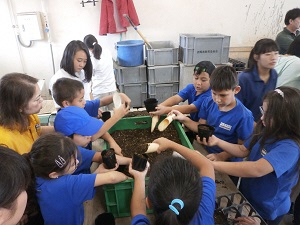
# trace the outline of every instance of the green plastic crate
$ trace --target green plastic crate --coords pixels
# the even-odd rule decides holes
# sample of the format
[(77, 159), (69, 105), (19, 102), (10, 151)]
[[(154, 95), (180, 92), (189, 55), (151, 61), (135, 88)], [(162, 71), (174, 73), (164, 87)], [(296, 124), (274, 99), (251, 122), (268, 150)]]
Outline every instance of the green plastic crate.
[[(117, 184), (111, 184), (103, 185), (103, 188), (105, 196), (107, 211), (111, 213), (116, 217), (126, 217), (130, 216), (130, 205), (134, 184), (134, 179), (128, 179), (128, 180), (121, 182)], [(151, 128), (151, 116), (140, 116), (138, 117), (123, 118), (116, 123), (109, 131), (110, 134), (117, 130), (143, 129)], [(181, 125), (178, 121), (173, 121), (174, 126), (178, 133), (181, 144), (193, 150), (193, 147), (189, 141)], [(147, 193), (147, 187), (149, 178), (147, 176), (145, 180), (146, 182), (146, 195)], [(104, 149), (108, 148), (108, 144), (106, 142), (104, 145)], [(152, 210), (147, 209), (147, 213), (152, 213)], [(165, 118), (163, 115), (158, 123)]]

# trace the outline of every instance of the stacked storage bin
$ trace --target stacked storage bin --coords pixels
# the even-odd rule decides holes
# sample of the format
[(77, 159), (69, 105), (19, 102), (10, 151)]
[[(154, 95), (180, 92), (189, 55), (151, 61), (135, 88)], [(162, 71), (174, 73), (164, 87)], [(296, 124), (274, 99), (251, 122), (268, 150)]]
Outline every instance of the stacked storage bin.
[(228, 63), (229, 56), (230, 36), (219, 34), (180, 34), (179, 59), (181, 61), (186, 65), (195, 65), (201, 61), (210, 61), (215, 64), (219, 64)]
[(148, 84), (148, 98), (156, 98), (159, 104), (168, 98), (178, 93), (179, 87), (179, 76), (178, 53), (178, 48), (175, 48), (172, 42), (168, 41), (156, 41), (150, 42), (152, 49), (146, 48)]
[(229, 57), (230, 36), (225, 35), (221, 34), (180, 34), (179, 47), (180, 81), (180, 90), (184, 88), (188, 84), (192, 83), (193, 77), (192, 78), (194, 66), (199, 62), (202, 61), (210, 61), (216, 65), (216, 66), (221, 64), (228, 63)]
[(146, 65), (142, 65), (133, 67), (124, 67), (120, 66), (115, 63), (114, 62), (115, 75), (118, 88), (121, 92), (126, 94), (131, 100), (131, 107), (143, 107), (143, 101), (147, 99), (147, 84)]

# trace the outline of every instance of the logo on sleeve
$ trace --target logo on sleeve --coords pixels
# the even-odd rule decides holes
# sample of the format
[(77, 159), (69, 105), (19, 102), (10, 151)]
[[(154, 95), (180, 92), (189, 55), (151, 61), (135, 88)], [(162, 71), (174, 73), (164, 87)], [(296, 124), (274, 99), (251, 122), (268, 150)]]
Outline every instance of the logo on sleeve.
[(229, 131), (231, 130), (232, 126), (224, 123), (222, 121), (219, 126), (219, 127)]
[(268, 153), (267, 152), (264, 148), (262, 149), (261, 150), (261, 155), (264, 156)]

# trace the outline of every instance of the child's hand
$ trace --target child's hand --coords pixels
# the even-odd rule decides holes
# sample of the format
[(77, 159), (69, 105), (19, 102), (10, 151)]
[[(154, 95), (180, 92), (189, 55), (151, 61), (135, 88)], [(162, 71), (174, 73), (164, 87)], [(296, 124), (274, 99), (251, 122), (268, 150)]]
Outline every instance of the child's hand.
[(242, 225), (260, 225), (260, 222), (258, 218), (246, 216), (242, 216), (244, 217), (239, 217), (234, 220), (237, 221), (235, 224)]
[(125, 103), (122, 103), (120, 107), (119, 108), (115, 108), (113, 109), (114, 111), (114, 115), (112, 116), (115, 116), (120, 119), (126, 115), (127, 114), (128, 114), (130, 108), (131, 107), (127, 105), (127, 106), (126, 108)]
[(119, 166), (117, 162), (116, 165), (114, 168), (110, 169), (105, 168), (104, 163), (101, 163), (98, 167), (94, 172), (94, 174), (105, 173), (112, 171), (115, 171)]
[(124, 102), (126, 107), (128, 107), (130, 109), (131, 100), (127, 95), (123, 93), (119, 93), (119, 94), (121, 97), (123, 101), (121, 102)]
[(222, 161), (218, 156), (218, 154), (217, 154), (211, 153), (213, 154), (209, 154), (205, 157), (212, 161)]
[(156, 111), (150, 112), (148, 113), (153, 116), (156, 115), (160, 115), (167, 114), (170, 110), (168, 109), (169, 107), (161, 105), (159, 105), (156, 107)]
[(157, 143), (159, 146), (159, 147), (157, 151), (157, 153), (162, 153), (160, 152), (164, 151), (169, 148), (170, 144), (171, 141), (169, 139), (162, 137), (157, 139), (156, 138), (153, 142), (153, 143)]
[(173, 110), (167, 115), (174, 114), (175, 114), (175, 118), (174, 116), (173, 120), (177, 120), (181, 122), (185, 121), (187, 118), (186, 116), (177, 110)]
[(114, 141), (115, 142), (109, 142), (110, 148), (113, 148), (116, 154), (122, 156), (123, 156), (122, 151), (122, 150), (118, 144)]
[(99, 107), (98, 112), (98, 118), (97, 116), (98, 119), (102, 118), (102, 112), (103, 112)]
[(219, 139), (214, 135), (210, 136), (208, 140), (208, 142), (205, 137), (204, 137), (202, 141), (200, 141), (200, 138), (197, 134), (196, 137), (197, 142), (206, 146), (213, 146), (217, 145)]
[(139, 172), (141, 171), (139, 171), (132, 169), (132, 163), (129, 164), (129, 173), (133, 176), (135, 180), (138, 179), (145, 179), (145, 177), (147, 173), (150, 166), (150, 164), (148, 161), (145, 169), (146, 170)]

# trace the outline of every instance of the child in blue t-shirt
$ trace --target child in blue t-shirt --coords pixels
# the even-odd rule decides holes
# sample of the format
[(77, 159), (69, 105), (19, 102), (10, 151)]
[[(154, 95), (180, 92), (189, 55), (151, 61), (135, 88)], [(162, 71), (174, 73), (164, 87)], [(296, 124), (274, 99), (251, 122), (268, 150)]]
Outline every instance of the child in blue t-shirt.
[(148, 186), (148, 196), (145, 198), (145, 178), (147, 170), (140, 172), (133, 170), (131, 166), (129, 171), (134, 177), (134, 189), (131, 201), (131, 209), (132, 225), (146, 225), (151, 223), (146, 216), (146, 207), (154, 209), (155, 220), (155, 224), (162, 224), (166, 225), (177, 224), (202, 224), (213, 225), (214, 221), (215, 197), (216, 193), (215, 176), (211, 162), (198, 152), (176, 143), (165, 138), (159, 138), (153, 141), (159, 145), (158, 151), (159, 153), (168, 149), (171, 149), (177, 152), (185, 158), (177, 157), (158, 158), (154, 165), (151, 168), (150, 176)]
[[(88, 168), (89, 168), (91, 160), (90, 159), (92, 156), (94, 162), (101, 162), (101, 155), (99, 152), (91, 151), (84, 149), (90, 142), (92, 140), (93, 136), (97, 134), (103, 125), (102, 121), (88, 115), (88, 113), (83, 109), (76, 106), (68, 106), (70, 107), (63, 108), (58, 112), (54, 122), (55, 131), (59, 132), (71, 138), (78, 147), (80, 151), (86, 151), (89, 153), (82, 154), (82, 162), (87, 164)], [(111, 148), (114, 148), (117, 154), (116, 148), (118, 150), (119, 145), (117, 144), (108, 132), (102, 136), (108, 142)], [(132, 159), (117, 155), (117, 160), (119, 164), (124, 165), (128, 165)], [(84, 160), (84, 156), (86, 156), (88, 160)]]
[[(190, 118), (194, 121), (199, 121), (198, 113), (202, 103), (205, 99), (211, 95), (210, 82), (210, 76), (215, 68), (215, 65), (209, 61), (201, 61), (194, 67), (193, 80), (193, 84), (189, 84), (177, 94), (167, 99), (156, 107), (156, 111), (149, 113), (153, 116), (158, 115), (158, 116), (169, 113), (173, 109), (177, 110), (184, 114), (190, 114)], [(186, 133), (192, 144), (196, 136), (195, 133), (190, 131), (186, 131)], [(185, 102), (184, 101), (188, 100), (188, 105), (177, 105), (181, 102)]]
[[(66, 121), (57, 121), (57, 117), (62, 118), (61, 113), (63, 112), (68, 114), (76, 115), (77, 112), (87, 120), (90, 119), (80, 110), (77, 108), (84, 108), (87, 113), (92, 117), (96, 117), (98, 114), (99, 107), (112, 102), (112, 96), (108, 96), (104, 97), (100, 100), (88, 101), (84, 100), (84, 89), (83, 84), (79, 81), (68, 78), (59, 78), (53, 86), (53, 96), (58, 104), (62, 107), (57, 113), (54, 123), (57, 128), (63, 125)], [(101, 126), (99, 126), (99, 130), (91, 135), (85, 135), (90, 136), (91, 142), (101, 137), (103, 139), (107, 141), (112, 148), (114, 148), (117, 154), (121, 155), (121, 149), (111, 136), (107, 131), (120, 119), (129, 112), (130, 99), (124, 94), (120, 93), (121, 96), (124, 102), (118, 109), (114, 109), (114, 113), (112, 117), (108, 119), (105, 123), (101, 122)], [(77, 124), (76, 121), (79, 117), (70, 116), (70, 118), (64, 117), (67, 121), (67, 123), (73, 123)], [(69, 131), (67, 136), (74, 134)], [(89, 149), (91, 149), (91, 145), (89, 144)], [(124, 103), (128, 105), (125, 107)], [(72, 108), (66, 109), (71, 106)]]
[(222, 140), (213, 135), (206, 143), (211, 146), (216, 145), (230, 154), (239, 157), (247, 157), (248, 160), (244, 162), (213, 162), (215, 169), (219, 171), (230, 175), (243, 177), (241, 181), (240, 190), (250, 203), (265, 220), (268, 225), (275, 225), (279, 224), (285, 214), (289, 211), (291, 203), (290, 196), (291, 190), (298, 180), (299, 174), (300, 147), (300, 116), (299, 112), (300, 104), (300, 90), (290, 87), (280, 87), (269, 92), (264, 96), (262, 105), (260, 109), (262, 114), (261, 119), (257, 124), (251, 138), (242, 145), (229, 143)]
[[(194, 68), (193, 80), (193, 84), (189, 84), (177, 94), (167, 99), (156, 107), (156, 111), (149, 113), (152, 115), (161, 115), (169, 113), (171, 110), (175, 109), (185, 114), (190, 114), (190, 116), (193, 121), (197, 121), (199, 120), (198, 116), (198, 112), (203, 101), (207, 97), (211, 95), (210, 91), (211, 91), (209, 82), (211, 74), (216, 67), (209, 61), (200, 61)], [(177, 105), (181, 102), (185, 102), (184, 101), (188, 100), (188, 105)]]
[[(193, 121), (176, 110), (172, 111), (177, 115), (173, 118), (181, 122), (192, 131), (197, 132), (198, 128), (198, 124), (207, 124), (215, 128), (214, 135), (223, 140), (233, 143), (241, 143), (247, 139), (252, 134), (254, 126), (254, 122), (252, 114), (235, 96), (241, 89), (238, 83), (237, 74), (233, 67), (229, 66), (220, 66), (215, 69), (210, 78), (210, 84), (212, 91), (212, 96), (204, 100), (199, 111), (199, 122)], [(225, 160), (236, 161), (241, 161), (243, 158), (234, 158), (229, 154), (225, 152), (220, 148), (216, 146), (207, 146), (206, 148), (209, 154), (207, 156), (210, 160), (227, 161)]]
[[(90, 116), (95, 117), (101, 117), (102, 111), (98, 108), (104, 106), (111, 104), (113, 101), (113, 95), (106, 96), (100, 99), (90, 100), (85, 100), (84, 97), (85, 93), (83, 84), (80, 81), (68, 78), (60, 78), (54, 83), (53, 88), (53, 97), (56, 103), (62, 108), (69, 106), (77, 106), (86, 110)], [(119, 93), (122, 99), (125, 103), (128, 108), (130, 108), (131, 99), (127, 95), (123, 93)]]
[(237, 93), (237, 98), (252, 112), (255, 121), (259, 121), (261, 114), (258, 107), (262, 105), (262, 99), (265, 94), (269, 91), (275, 89), (277, 81), (278, 76), (276, 71), (274, 68), (278, 59), (279, 53), (278, 54), (279, 49), (278, 46), (274, 40), (265, 38), (258, 41), (256, 43), (252, 50), (251, 50), (248, 62), (248, 68), (243, 72), (239, 76), (239, 84), (241, 87), (240, 93)]
[(127, 176), (122, 173), (112, 170), (104, 170), (100, 165), (93, 174), (83, 174), (75, 175), (73, 174), (79, 164), (80, 153), (75, 143), (69, 138), (57, 133), (51, 133), (40, 137), (33, 145), (31, 150), (26, 156), (31, 164), (36, 180), (36, 193), (39, 205), (46, 225), (59, 225), (63, 224), (82, 225), (84, 221), (84, 210), (83, 203), (88, 200), (92, 199), (95, 191), (94, 187), (107, 184), (117, 183), (127, 179)]

